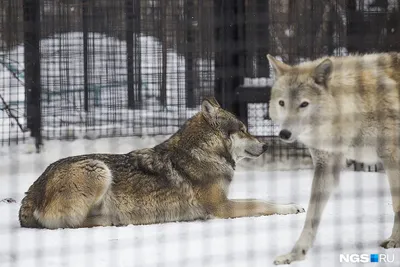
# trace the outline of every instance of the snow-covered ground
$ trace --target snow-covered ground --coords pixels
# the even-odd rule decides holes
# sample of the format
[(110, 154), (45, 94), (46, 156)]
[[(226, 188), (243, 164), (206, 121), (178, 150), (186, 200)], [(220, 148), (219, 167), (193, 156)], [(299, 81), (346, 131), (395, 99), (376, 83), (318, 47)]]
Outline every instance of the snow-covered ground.
[[(101, 139), (95, 141), (79, 140), (71, 142), (48, 141), (42, 154), (27, 154), (24, 145), (7, 147), (0, 150), (0, 200), (9, 197), (16, 199), (17, 203), (0, 203), (0, 267), (30, 266), (51, 267), (71, 266), (75, 267), (130, 266), (241, 266), (271, 266), (275, 256), (289, 251), (300, 233), (305, 219), (305, 214), (224, 220), (216, 220), (141, 226), (111, 227), (101, 227), (89, 229), (49, 230), (21, 229), (18, 224), (17, 213), (24, 192), (49, 163), (65, 156), (96, 152), (124, 153), (132, 149), (150, 146), (163, 140), (165, 136), (153, 138), (123, 138)], [(344, 172), (340, 186), (326, 208), (314, 248), (310, 252), (306, 260), (292, 265), (305, 267), (356, 266), (358, 264), (339, 264), (339, 253), (388, 253), (394, 255), (396, 262), (385, 266), (400, 266), (400, 250), (385, 250), (377, 246), (379, 242), (390, 235), (393, 216), (387, 181), (383, 173), (366, 173)], [(306, 209), (310, 193), (312, 170), (290, 171), (268, 171), (268, 163), (267, 168), (251, 170), (242, 169), (236, 173), (230, 194), (230, 198), (260, 198), (280, 202), (294, 202), (303, 205)]]

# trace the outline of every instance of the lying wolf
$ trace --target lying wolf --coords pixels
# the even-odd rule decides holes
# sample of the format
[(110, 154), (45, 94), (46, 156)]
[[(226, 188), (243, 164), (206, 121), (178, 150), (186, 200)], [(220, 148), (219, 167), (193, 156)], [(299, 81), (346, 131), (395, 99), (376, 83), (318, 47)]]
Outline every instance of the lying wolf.
[(380, 244), (385, 248), (400, 248), (400, 242), (400, 95), (400, 53), (385, 53), (360, 56), (336, 57), (324, 58), (290, 67), (268, 55), (269, 60), (275, 72), (277, 78), (272, 88), (270, 104), (270, 117), (281, 126), (280, 139), (286, 142), (300, 141), (309, 147), (315, 168), (311, 197), (304, 227), (300, 237), (291, 252), (276, 259), (275, 264), (287, 264), (297, 260), (302, 260), (314, 241), (323, 210), (332, 191), (339, 181), (340, 171), (346, 158), (366, 163), (382, 162), (388, 176), (392, 197), (394, 216), (394, 224), (391, 236)]
[(266, 151), (267, 146), (248, 133), (243, 123), (230, 113), (222, 109), (214, 98), (203, 100), (201, 111), (186, 122), (182, 128), (169, 139), (153, 148), (143, 149), (124, 154), (93, 154), (64, 158), (50, 165), (28, 190), (20, 208), (19, 219), (22, 227), (53, 228), (69, 228), (137, 224), (150, 224), (177, 221), (187, 221), (212, 218), (229, 218), (278, 214), (292, 214), (304, 211), (300, 206), (293, 204), (280, 205), (259, 200), (229, 200), (227, 196), (229, 187), (233, 177), (236, 162), (243, 158), (256, 158)]

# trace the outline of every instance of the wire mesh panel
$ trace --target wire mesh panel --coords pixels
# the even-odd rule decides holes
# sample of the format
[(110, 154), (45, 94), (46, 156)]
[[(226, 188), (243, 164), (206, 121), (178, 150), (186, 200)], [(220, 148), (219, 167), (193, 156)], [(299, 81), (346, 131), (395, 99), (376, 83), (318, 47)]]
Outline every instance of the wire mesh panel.
[(23, 13), (18, 10), (22, 7), (15, 1), (1, 1), (0, 6), (2, 13), (0, 24), (1, 30), (0, 49), (1, 53), (0, 66), (1, 70), (0, 75), (0, 102), (0, 122), (1, 126), (0, 137), (0, 141), (3, 146), (14, 142), (19, 143), (25, 140), (26, 135), (25, 131), (26, 125), (25, 99), (24, 82), (23, 80), (24, 76), (23, 70), (24, 56), (23, 51), (10, 49), (16, 44), (15, 40), (19, 34), (23, 34), (23, 26), (22, 21), (16, 18)]
[[(40, 39), (42, 102), (42, 136), (47, 139), (72, 139), (85, 137), (89, 138), (113, 136), (171, 134), (188, 118), (195, 112), (203, 96), (212, 95), (213, 77), (213, 34), (211, 30), (214, 17), (210, 15), (206, 18), (200, 14), (209, 14), (213, 11), (212, 1), (124, 1), (85, 1), (40, 1), (41, 14), (40, 31), (37, 35)], [(23, 68), (23, 54), (22, 1), (6, 1), (2, 3), (5, 14), (3, 26), (5, 66), (14, 78), (1, 80), (5, 82), (24, 85), (23, 74), (30, 69)], [(9, 25), (20, 25), (20, 29), (13, 26), (13, 32)]]
[[(76, 0), (1, 0), (0, 5), (0, 238), (0, 266), (250, 266), (270, 266), (295, 262), (295, 266), (358, 266), (365, 263), (378, 262), (383, 266), (399, 266), (400, 250), (380, 248), (378, 243), (393, 235), (381, 245), (387, 248), (400, 247), (400, 218), (398, 198), (398, 169), (396, 146), (386, 147), (370, 136), (390, 129), (395, 144), (398, 105), (400, 56), (394, 54), (356, 59), (348, 66), (344, 63), (351, 53), (399, 51), (400, 2), (395, 0)], [(299, 116), (301, 107), (313, 106), (312, 100), (326, 92), (319, 91), (301, 99), (296, 94), (310, 82), (318, 89), (327, 89), (318, 75), (300, 83), (301, 71), (289, 73), (291, 79), (281, 80), (282, 89), (294, 93), (277, 95), (272, 89), (279, 76), (277, 62), (293, 65), (326, 56), (339, 56), (339, 67), (352, 73), (342, 79), (335, 78), (339, 83), (354, 82), (355, 73), (362, 72), (360, 80), (353, 84), (362, 100), (365, 88), (375, 88), (368, 99), (369, 107), (385, 106), (391, 112), (381, 119), (373, 110), (362, 114), (382, 127), (366, 123), (354, 145), (365, 146), (345, 162), (324, 160), (325, 151), (310, 150), (304, 135), (312, 136), (318, 145), (329, 137), (340, 135), (341, 131), (303, 131), (311, 121)], [(341, 109), (333, 107), (331, 113), (345, 111), (363, 103), (345, 97)], [(322, 121), (325, 110), (336, 100), (332, 97), (310, 115)], [(385, 160), (365, 161), (366, 157), (378, 149)], [(284, 121), (285, 112), (295, 115), (296, 120)], [(274, 56), (278, 62), (267, 59), (266, 54)], [(281, 108), (281, 116), (270, 109)], [(329, 75), (328, 69), (323, 68), (321, 75)], [(385, 97), (390, 88), (393, 98)], [(297, 133), (299, 140), (289, 139)], [(331, 193), (335, 183), (339, 190)], [(281, 66), (283, 74), (289, 67)]]

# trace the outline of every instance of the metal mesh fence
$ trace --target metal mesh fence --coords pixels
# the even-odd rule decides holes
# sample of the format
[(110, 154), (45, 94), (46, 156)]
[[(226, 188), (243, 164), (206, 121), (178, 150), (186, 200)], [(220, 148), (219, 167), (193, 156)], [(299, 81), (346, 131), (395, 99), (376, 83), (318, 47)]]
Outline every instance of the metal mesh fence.
[[(2, 26), (4, 39), (2, 47), (5, 71), (3, 83), (10, 83), (19, 89), (9, 88), (2, 93), (6, 97), (13, 95), (15, 91), (20, 92), (18, 100), (20, 105), (29, 100), (29, 96), (24, 97), (25, 72), (34, 67), (24, 68), (24, 47), (30, 47), (34, 44), (24, 42), (23, 19), (23, 10), (26, 14), (25, 25), (36, 25), (37, 34), (41, 41), (36, 48), (40, 50), (40, 62), (41, 106), (41, 135), (46, 139), (66, 139), (137, 135), (171, 134), (188, 118), (193, 115), (203, 96), (213, 94), (213, 34), (212, 30), (213, 16), (209, 15), (207, 20), (202, 14), (209, 14), (213, 12), (213, 1), (126, 1), (32, 1), (32, 7), (22, 1), (2, 2), (4, 15)], [(3, 128), (3, 142), (13, 139), (18, 132)], [(30, 12), (34, 13), (35, 4), (40, 6), (40, 19), (29, 17)], [(28, 63), (32, 61), (32, 54), (26, 53)], [(15, 15), (9, 14), (10, 9)], [(21, 114), (21, 120), (25, 117)]]
[[(307, 218), (305, 213), (293, 214), (305, 207), (308, 211), (314, 203), (307, 204), (312, 193), (313, 163), (307, 146), (297, 143), (285, 144), (278, 136), (282, 127), (271, 120), (269, 110), (271, 91), (275, 78), (266, 54), (270, 54), (287, 64), (295, 64), (329, 55), (344, 56), (354, 53), (400, 51), (400, 1), (390, 0), (88, 0), (1, 0), (0, 5), (0, 238), (0, 266), (272, 266), (276, 257), (292, 248)], [(327, 204), (315, 243), (299, 266), (341, 266), (347, 263), (357, 266), (367, 257), (371, 263), (376, 256), (383, 266), (397, 266), (400, 261), (400, 251), (379, 249), (378, 243), (391, 235), (393, 216), (400, 221), (398, 212), (393, 215), (394, 203), (380, 163), (371, 164), (349, 159), (345, 164), (340, 187)], [(214, 95), (223, 108), (232, 112), (246, 125), (249, 133), (268, 145), (268, 151), (256, 159), (244, 159), (237, 163), (218, 149), (216, 156), (209, 147), (217, 143), (201, 120), (182, 130), (183, 125), (201, 110), (203, 100)], [(38, 192), (27, 207), (38, 207), (29, 214), (40, 228), (55, 228), (61, 221), (40, 222), (46, 212), (71, 214), (86, 205), (90, 208), (90, 218), (126, 208), (133, 194), (142, 193), (133, 205), (139, 223), (123, 223), (123, 215), (106, 223), (107, 227), (81, 228), (64, 218), (62, 223), (77, 229), (31, 229), (21, 227), (20, 206), (27, 189)], [(251, 201), (239, 211), (253, 210), (243, 218), (229, 219), (220, 214), (219, 219), (200, 216), (188, 217), (182, 210), (188, 202), (194, 214), (198, 199), (210, 206), (218, 194), (217, 185), (231, 199)], [(267, 206), (280, 215), (254, 217), (253, 199), (267, 199), (276, 203), (297, 203), (289, 206)], [(110, 182), (104, 191), (79, 179), (81, 172), (100, 171), (91, 178)], [(94, 155), (92, 160), (82, 159), (83, 169), (77, 169), (72, 157), (50, 166), (58, 159), (92, 153), (113, 153), (119, 156)], [(222, 182), (191, 180), (188, 186), (185, 179), (192, 173), (207, 180), (225, 167), (229, 170)], [(170, 198), (180, 190), (195, 194), (196, 198), (176, 203)], [(161, 144), (175, 132), (179, 133), (165, 145), (131, 154), (128, 152)], [(155, 212), (155, 223), (145, 221), (148, 209)], [(200, 139), (202, 146), (189, 150), (197, 155), (185, 154), (191, 145)], [(30, 187), (40, 175), (48, 179)], [(93, 195), (97, 199), (88, 204), (81, 202)], [(178, 215), (167, 212), (178, 205)], [(57, 198), (65, 204), (59, 205), (51, 200)], [(212, 112), (212, 104), (202, 109)], [(121, 193), (131, 188), (130, 194)]]

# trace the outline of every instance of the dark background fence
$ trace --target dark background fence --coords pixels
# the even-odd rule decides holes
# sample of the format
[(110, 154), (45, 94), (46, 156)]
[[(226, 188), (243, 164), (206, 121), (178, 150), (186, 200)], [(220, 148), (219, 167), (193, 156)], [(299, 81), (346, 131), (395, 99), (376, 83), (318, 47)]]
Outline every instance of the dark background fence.
[(202, 98), (214, 94), (224, 107), (234, 112), (249, 124), (249, 129), (258, 136), (275, 136), (276, 126), (268, 119), (267, 104), (272, 81), (266, 53), (279, 56), (286, 62), (293, 63), (326, 55), (345, 55), (359, 52), (400, 51), (400, 1), (396, 0), (224, 0), (2, 0), (0, 4), (0, 141), (2, 145), (23, 142), (29, 135), (34, 136), (38, 149), (44, 139), (65, 139), (111, 137), (115, 136), (171, 134), (188, 118), (195, 113)]

